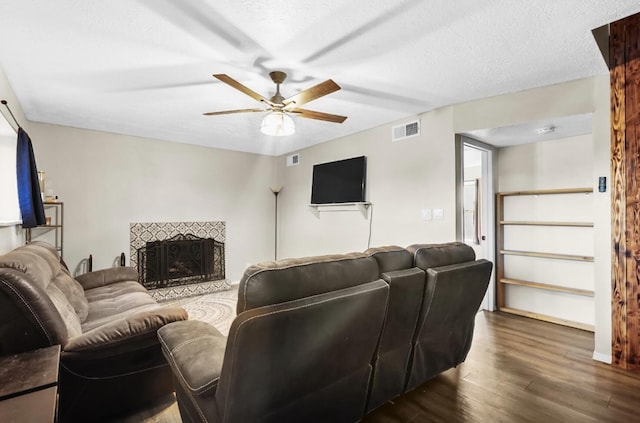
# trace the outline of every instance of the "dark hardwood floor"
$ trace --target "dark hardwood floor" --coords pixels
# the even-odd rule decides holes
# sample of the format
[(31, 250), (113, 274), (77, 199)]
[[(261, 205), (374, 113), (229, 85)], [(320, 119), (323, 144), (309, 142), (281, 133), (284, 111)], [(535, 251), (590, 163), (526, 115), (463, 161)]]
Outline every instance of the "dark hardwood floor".
[(640, 374), (621, 370), (593, 360), (593, 333), (517, 316), (502, 313), (480, 312), (477, 318), (473, 345), (465, 363), (440, 375), (418, 388), (379, 408), (365, 418), (364, 422), (535, 422), (625, 422), (640, 421)]
[[(477, 318), (473, 345), (465, 363), (440, 375), (416, 389), (384, 405), (365, 417), (362, 423), (403, 422), (545, 422), (640, 422), (640, 373), (620, 370), (608, 365), (592, 360), (593, 346), (593, 333), (503, 313), (480, 312)], [(119, 421), (130, 423), (137, 422), (170, 423), (181, 422), (175, 401), (169, 397), (164, 403)]]

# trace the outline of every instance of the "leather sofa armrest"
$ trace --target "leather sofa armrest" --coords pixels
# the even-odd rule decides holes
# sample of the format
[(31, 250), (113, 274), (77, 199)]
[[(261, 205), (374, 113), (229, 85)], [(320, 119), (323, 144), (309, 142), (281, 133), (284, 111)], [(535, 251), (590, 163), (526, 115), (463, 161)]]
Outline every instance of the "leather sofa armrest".
[(381, 278), (390, 285), (389, 303), (384, 332), (379, 350), (383, 351), (410, 345), (415, 331), (419, 316), (425, 290), (426, 275), (423, 269), (415, 268), (405, 269), (382, 273)]
[(225, 353), (227, 338), (214, 327), (204, 322), (193, 320), (173, 323), (162, 328), (158, 331), (158, 337), (164, 354), (176, 378), (185, 390), (196, 396), (209, 395), (217, 390)]
[(184, 309), (177, 307), (159, 307), (159, 308), (134, 314), (125, 318), (119, 319), (91, 330), (79, 336), (70, 339), (63, 347), (64, 353), (91, 352), (98, 352), (105, 349), (113, 348), (121, 351), (138, 348), (136, 340), (155, 336), (158, 329), (170, 323), (187, 319), (188, 315)]
[(425, 275), (425, 271), (421, 269), (416, 267), (411, 268), (398, 270), (387, 272), (382, 273), (381, 278), (390, 284), (396, 281), (399, 283), (407, 283), (406, 280), (416, 279), (419, 280), (422, 276), (423, 284), (424, 286)]
[(76, 279), (82, 286), (85, 291), (89, 289), (112, 284), (117, 282), (128, 281), (138, 281), (138, 274), (134, 267), (115, 267), (86, 273), (76, 277)]

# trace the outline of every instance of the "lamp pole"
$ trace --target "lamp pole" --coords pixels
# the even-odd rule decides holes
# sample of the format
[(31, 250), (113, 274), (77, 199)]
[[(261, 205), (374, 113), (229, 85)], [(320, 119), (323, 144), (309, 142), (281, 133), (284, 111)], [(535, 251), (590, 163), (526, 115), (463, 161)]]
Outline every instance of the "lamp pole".
[(282, 186), (272, 186), (270, 188), (275, 197), (275, 210), (274, 217), (275, 215), (274, 226), (274, 260), (277, 260), (277, 249), (278, 227), (278, 196), (282, 189)]

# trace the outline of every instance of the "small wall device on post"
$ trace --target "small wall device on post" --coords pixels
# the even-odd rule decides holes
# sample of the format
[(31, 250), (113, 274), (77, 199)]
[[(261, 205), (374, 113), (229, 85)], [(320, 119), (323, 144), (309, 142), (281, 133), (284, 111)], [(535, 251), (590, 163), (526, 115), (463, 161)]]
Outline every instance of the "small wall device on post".
[(599, 177), (598, 191), (601, 192), (606, 192), (606, 177), (604, 176), (600, 176), (602, 177)]

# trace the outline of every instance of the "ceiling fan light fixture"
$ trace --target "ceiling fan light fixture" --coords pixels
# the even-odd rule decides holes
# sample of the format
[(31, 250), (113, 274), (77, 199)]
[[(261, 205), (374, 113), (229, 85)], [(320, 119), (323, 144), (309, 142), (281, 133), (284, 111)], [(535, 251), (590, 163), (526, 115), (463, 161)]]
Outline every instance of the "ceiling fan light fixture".
[(295, 130), (295, 125), (293, 119), (282, 111), (272, 111), (263, 118), (260, 129), (261, 132), (267, 135), (276, 136), (286, 136), (294, 134)]

